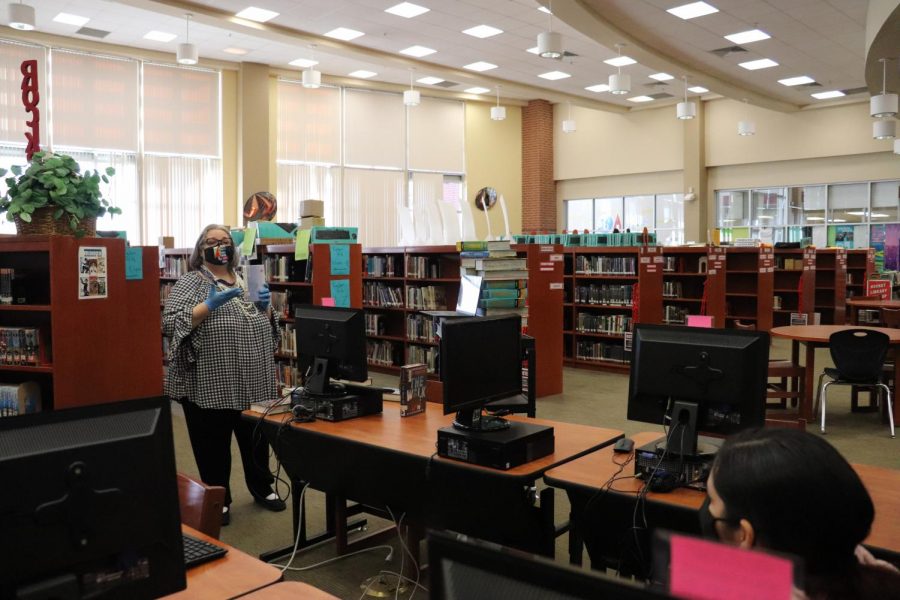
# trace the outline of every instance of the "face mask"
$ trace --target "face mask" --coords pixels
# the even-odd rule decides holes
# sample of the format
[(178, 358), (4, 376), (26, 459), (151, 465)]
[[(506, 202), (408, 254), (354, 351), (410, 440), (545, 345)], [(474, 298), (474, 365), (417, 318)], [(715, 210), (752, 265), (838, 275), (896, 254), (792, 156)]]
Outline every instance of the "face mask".
[(218, 246), (204, 249), (204, 258), (208, 263), (220, 265), (225, 265), (229, 263), (234, 255), (234, 247), (229, 245), (230, 246)]

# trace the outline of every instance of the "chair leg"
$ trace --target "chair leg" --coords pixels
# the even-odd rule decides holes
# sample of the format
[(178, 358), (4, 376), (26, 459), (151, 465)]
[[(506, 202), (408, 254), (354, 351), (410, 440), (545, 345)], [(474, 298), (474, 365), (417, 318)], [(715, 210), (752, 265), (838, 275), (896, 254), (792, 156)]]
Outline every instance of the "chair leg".
[(879, 388), (883, 389), (886, 394), (887, 402), (886, 401), (891, 437), (895, 439), (895, 430), (893, 416), (893, 410), (891, 392), (889, 387), (883, 383), (879, 383), (878, 386)]
[(812, 413), (815, 414), (819, 411), (820, 399), (821, 394), (822, 390), (822, 383), (825, 376), (824, 372), (820, 374), (816, 388), (815, 405)]
[(825, 434), (825, 418), (826, 410), (827, 388), (833, 383), (829, 381), (822, 385), (820, 393), (821, 423), (820, 427), (821, 433)]

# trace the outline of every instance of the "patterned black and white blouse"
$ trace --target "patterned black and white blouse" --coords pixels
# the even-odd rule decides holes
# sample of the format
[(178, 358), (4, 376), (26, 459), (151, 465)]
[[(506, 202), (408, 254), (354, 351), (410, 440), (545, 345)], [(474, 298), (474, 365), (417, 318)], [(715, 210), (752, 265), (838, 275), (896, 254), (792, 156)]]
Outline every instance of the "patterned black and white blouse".
[[(207, 270), (186, 272), (174, 285), (166, 301), (163, 313), (163, 333), (170, 338), (165, 389), (166, 396), (175, 399), (185, 398), (203, 408), (247, 410), (251, 403), (271, 400), (277, 396), (274, 363), (274, 352), (278, 346), (280, 333), (277, 316), (271, 318), (241, 296), (230, 300), (214, 311), (194, 329), (191, 325), (192, 309), (208, 298), (211, 286), (216, 285), (221, 289), (229, 287), (220, 280), (216, 282)], [(234, 286), (243, 283), (239, 279)]]

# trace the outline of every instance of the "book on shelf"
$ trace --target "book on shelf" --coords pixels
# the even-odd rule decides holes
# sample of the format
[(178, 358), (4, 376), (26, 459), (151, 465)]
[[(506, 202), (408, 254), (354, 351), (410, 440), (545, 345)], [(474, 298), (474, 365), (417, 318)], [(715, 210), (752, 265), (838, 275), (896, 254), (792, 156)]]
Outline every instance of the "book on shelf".
[(521, 279), (495, 280), (485, 281), (482, 282), (482, 293), (489, 292), (495, 290), (527, 290), (527, 278), (523, 278)]
[(481, 295), (481, 299), (485, 300), (490, 299), (524, 299), (528, 297), (527, 288), (509, 288), (487, 289), (482, 290)]
[(528, 311), (526, 307), (511, 307), (507, 308), (501, 307), (493, 307), (489, 308), (484, 308), (479, 310), (479, 315), (484, 316), (519, 315), (523, 317), (523, 326), (524, 326)]
[(291, 395), (286, 395), (288, 396), (275, 398), (267, 401), (250, 403), (250, 411), (272, 415), (288, 412), (291, 410)]
[(504, 258), (500, 259), (490, 258), (485, 259), (476, 259), (474, 269), (481, 271), (505, 271), (518, 270), (527, 271), (527, 263), (525, 258)]
[(35, 382), (24, 382), (17, 384), (4, 384), (0, 385), (0, 417), (14, 416), (38, 412), (42, 409), (41, 400), (41, 393), (40, 386)]
[(526, 307), (526, 298), (519, 298), (511, 297), (509, 298), (482, 298), (478, 304), (479, 308), (489, 309), (490, 308), (507, 308)]
[(502, 251), (511, 249), (511, 242), (508, 240), (493, 240), (491, 241), (463, 241), (457, 242), (457, 251)]
[(400, 366), (400, 406), (401, 418), (425, 412), (426, 406), (426, 391), (428, 368), (426, 364), (419, 363)]
[(519, 280), (523, 281), (528, 279), (528, 270), (484, 270), (468, 268), (462, 268), (461, 273), (467, 275), (476, 275), (482, 277), (483, 281), (502, 280)]
[(0, 327), (0, 364), (9, 365), (37, 366), (43, 363), (41, 351), (40, 332), (37, 328), (19, 327)]
[(474, 259), (497, 258), (517, 258), (518, 254), (515, 250), (508, 249), (510, 250), (488, 250), (466, 251), (460, 251), (459, 255), (461, 259)]

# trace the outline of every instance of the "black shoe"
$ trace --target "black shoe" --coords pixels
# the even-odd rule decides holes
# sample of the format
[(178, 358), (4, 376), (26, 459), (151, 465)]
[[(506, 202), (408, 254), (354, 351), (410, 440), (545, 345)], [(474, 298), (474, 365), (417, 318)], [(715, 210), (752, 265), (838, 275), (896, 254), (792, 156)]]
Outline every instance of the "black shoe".
[(222, 513), (222, 520), (221, 524), (222, 526), (226, 526), (230, 524), (230, 507), (228, 511)]
[(262, 506), (268, 510), (275, 512), (279, 512), (286, 509), (286, 504), (283, 500), (279, 498), (269, 499), (258, 497), (254, 497), (254, 501)]

